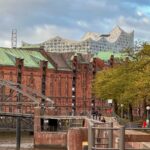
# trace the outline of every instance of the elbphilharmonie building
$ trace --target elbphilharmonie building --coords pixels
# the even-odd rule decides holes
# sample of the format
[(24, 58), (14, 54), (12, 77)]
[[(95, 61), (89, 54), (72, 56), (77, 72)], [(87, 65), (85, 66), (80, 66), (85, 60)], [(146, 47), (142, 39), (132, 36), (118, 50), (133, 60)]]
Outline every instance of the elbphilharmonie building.
[(41, 43), (35, 44), (31, 44), (26, 42), (22, 42), (22, 47), (26, 47), (30, 48), (33, 47), (37, 47), (44, 46), (44, 50), (46, 51), (53, 52), (70, 52), (85, 53), (89, 52), (94, 53), (96, 53), (100, 51), (107, 51), (120, 52), (127, 48), (133, 48), (134, 46), (134, 31), (130, 32), (131, 33), (126, 32), (123, 30), (118, 26), (111, 31), (111, 32), (107, 34), (103, 34), (92, 32), (88, 32), (78, 41), (71, 40), (62, 38), (62, 37), (57, 36)]

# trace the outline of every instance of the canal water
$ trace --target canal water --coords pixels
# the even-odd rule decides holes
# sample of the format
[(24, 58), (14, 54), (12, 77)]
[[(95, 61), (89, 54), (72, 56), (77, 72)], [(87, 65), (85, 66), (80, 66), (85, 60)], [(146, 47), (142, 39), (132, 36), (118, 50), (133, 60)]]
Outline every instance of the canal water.
[[(9, 132), (0, 132), (0, 150), (16, 150), (16, 137), (15, 133)], [(33, 137), (34, 136), (28, 133), (22, 133), (21, 142), (21, 149), (19, 150), (54, 150), (52, 149), (46, 149), (42, 148), (38, 149), (39, 148), (33, 148), (33, 144), (34, 142)]]

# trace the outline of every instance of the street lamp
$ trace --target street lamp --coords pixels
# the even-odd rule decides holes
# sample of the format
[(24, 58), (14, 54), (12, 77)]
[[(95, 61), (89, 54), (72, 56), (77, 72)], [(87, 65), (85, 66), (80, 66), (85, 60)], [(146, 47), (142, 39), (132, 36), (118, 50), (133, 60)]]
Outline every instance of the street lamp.
[(114, 115), (113, 112), (114, 114), (113, 109), (113, 99), (108, 99), (107, 102), (108, 100), (108, 104), (110, 108), (109, 111), (110, 115), (114, 116), (112, 115)]
[(92, 115), (95, 111), (95, 98), (93, 97), (91, 101), (91, 113)]
[(121, 104), (121, 118), (123, 118), (123, 106), (125, 105)]
[(112, 106), (112, 102), (113, 100), (112, 99), (108, 99), (108, 103), (111, 107)]
[(147, 120), (146, 118), (147, 127), (149, 127), (149, 114), (150, 106), (148, 106), (146, 107), (147, 113)]

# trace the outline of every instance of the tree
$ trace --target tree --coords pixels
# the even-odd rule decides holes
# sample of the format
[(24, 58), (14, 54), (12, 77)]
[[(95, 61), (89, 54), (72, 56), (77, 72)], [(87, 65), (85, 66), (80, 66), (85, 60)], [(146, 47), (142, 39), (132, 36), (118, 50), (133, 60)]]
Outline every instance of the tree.
[[(130, 51), (128, 51), (129, 60), (123, 61), (122, 62), (117, 64), (112, 68), (107, 68), (97, 74), (95, 79), (93, 82), (93, 93), (99, 98), (106, 99), (110, 99), (110, 98), (114, 100), (115, 105), (119, 103), (120, 104), (124, 104), (124, 105), (128, 110), (129, 108), (130, 118), (131, 122), (133, 120), (132, 111), (132, 106), (137, 106), (145, 103), (145, 105), (150, 104), (150, 45), (144, 44), (142, 50), (137, 53), (134, 53)], [(145, 109), (145, 107), (143, 104), (143, 109)], [(117, 108), (114, 109), (117, 110)]]

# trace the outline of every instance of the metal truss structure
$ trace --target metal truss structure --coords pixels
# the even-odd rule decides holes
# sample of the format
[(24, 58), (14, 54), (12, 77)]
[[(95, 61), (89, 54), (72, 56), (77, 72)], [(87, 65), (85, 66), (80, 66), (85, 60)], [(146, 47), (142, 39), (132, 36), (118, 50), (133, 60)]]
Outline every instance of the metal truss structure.
[[(47, 109), (53, 109), (54, 107), (54, 102), (49, 98), (35, 90), (31, 88), (21, 84), (6, 80), (0, 79), (0, 129), (9, 128), (9, 129), (14, 128), (15, 128), (16, 124), (16, 119), (17, 117), (21, 117), (22, 127), (24, 126), (25, 127), (30, 126), (30, 128), (23, 128), (21, 129), (31, 130), (33, 126), (33, 119), (34, 109), (35, 107), (39, 107), (44, 110)], [(20, 99), (18, 102), (18, 94)]]

